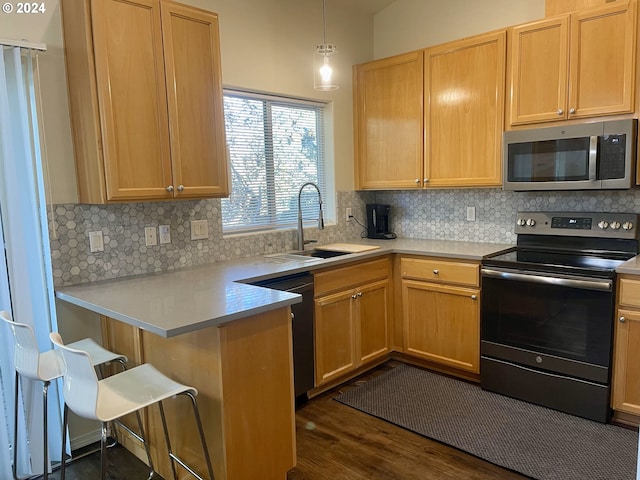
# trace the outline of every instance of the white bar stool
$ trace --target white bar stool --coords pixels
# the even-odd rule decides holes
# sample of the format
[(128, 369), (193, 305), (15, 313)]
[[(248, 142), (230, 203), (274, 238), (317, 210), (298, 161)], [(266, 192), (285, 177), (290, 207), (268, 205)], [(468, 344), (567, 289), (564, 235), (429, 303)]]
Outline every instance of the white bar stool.
[[(19, 379), (23, 377), (43, 382), (43, 405), (44, 467), (43, 480), (48, 480), (48, 418), (47, 399), (49, 384), (54, 380), (62, 376), (63, 371), (59, 356), (53, 349), (40, 354), (33, 330), (29, 325), (14, 322), (8, 312), (0, 310), (0, 319), (10, 328), (15, 342), (14, 361), (16, 374), (15, 381), (14, 412), (16, 412), (14, 420), (14, 458), (12, 471), (14, 479), (17, 480), (17, 439)], [(119, 362), (125, 370), (126, 368), (127, 357), (105, 349), (89, 338), (70, 344), (76, 348), (82, 348), (87, 351), (93, 368), (109, 362)], [(64, 453), (66, 442), (67, 411), (65, 407), (63, 423), (63, 456), (61, 460), (61, 466), (65, 464)]]
[[(96, 375), (87, 352), (74, 348), (70, 345), (65, 346), (59, 334), (51, 332), (50, 340), (61, 349), (66, 366), (63, 387), (65, 402), (71, 410), (81, 417), (102, 421), (101, 450), (101, 479), (105, 480), (106, 468), (106, 424), (131, 413), (136, 413), (141, 435), (123, 427), (143, 444), (147, 455), (150, 469), (149, 480), (154, 476), (155, 472), (139, 412), (144, 408), (153, 404), (158, 404), (174, 480), (178, 480), (175, 463), (179, 464), (198, 480), (205, 480), (172, 451), (162, 401), (175, 396), (183, 394), (190, 398), (201, 441), (210, 480), (215, 479), (196, 400), (197, 389), (181, 384), (170, 379), (149, 364), (144, 364), (100, 380)], [(64, 464), (60, 479), (64, 480)]]

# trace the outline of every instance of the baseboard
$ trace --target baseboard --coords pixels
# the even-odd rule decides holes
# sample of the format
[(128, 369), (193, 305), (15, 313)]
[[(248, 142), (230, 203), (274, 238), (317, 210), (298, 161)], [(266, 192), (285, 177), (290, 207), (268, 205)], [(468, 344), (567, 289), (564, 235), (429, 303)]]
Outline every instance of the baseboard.
[(101, 438), (100, 428), (93, 430), (86, 433), (70, 439), (71, 450), (72, 452), (92, 444), (96, 442), (100, 442)]

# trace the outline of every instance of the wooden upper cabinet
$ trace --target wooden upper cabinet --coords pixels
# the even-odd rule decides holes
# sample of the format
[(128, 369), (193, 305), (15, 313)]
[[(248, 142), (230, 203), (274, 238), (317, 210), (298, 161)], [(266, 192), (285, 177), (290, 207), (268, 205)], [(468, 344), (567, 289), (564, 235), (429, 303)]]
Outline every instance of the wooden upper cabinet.
[(633, 2), (605, 7), (561, 17), (552, 18), (512, 28), (511, 36), (511, 53), (509, 115), (511, 125), (534, 123), (633, 112), (634, 108), (634, 92), (636, 37), (636, 14), (637, 4)]
[(569, 17), (562, 17), (538, 22), (513, 28), (511, 35), (512, 44), (511, 51), (511, 96), (510, 100), (511, 124), (542, 122), (557, 120), (565, 117), (568, 75)]
[(225, 195), (228, 191), (227, 165), (222, 110), (222, 91), (217, 19), (215, 14), (169, 1), (151, 0), (62, 0), (62, 11), (71, 115), (78, 179), (79, 199), (81, 203), (100, 203)]
[(432, 187), (480, 186), (501, 186), (501, 141), (503, 129), (506, 43), (506, 32), (502, 32), (483, 35), (434, 47), (426, 50), (424, 63), (425, 111), (425, 186)]
[(423, 122), (423, 53), (419, 51), (388, 58), (360, 65), (354, 66), (354, 133), (356, 189), (422, 188)]
[[(162, 18), (169, 117), (170, 125), (171, 155), (173, 166), (173, 178), (178, 196), (203, 197), (228, 195), (228, 186), (223, 106), (218, 24), (216, 15), (174, 3), (162, 3)], [(180, 185), (185, 189), (180, 191)]]
[(571, 15), (570, 69), (569, 88), (569, 118), (633, 112), (635, 75), (637, 3), (633, 2), (626, 5), (605, 7), (596, 11)]

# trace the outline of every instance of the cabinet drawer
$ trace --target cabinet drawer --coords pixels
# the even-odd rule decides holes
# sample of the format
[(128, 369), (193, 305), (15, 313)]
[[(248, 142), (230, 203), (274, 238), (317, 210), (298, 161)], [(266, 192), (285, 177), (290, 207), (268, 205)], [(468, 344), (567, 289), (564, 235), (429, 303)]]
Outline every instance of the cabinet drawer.
[(425, 280), (432, 282), (452, 283), (457, 284), (475, 286), (479, 286), (479, 264), (458, 262), (447, 260), (431, 258), (427, 259), (409, 258), (402, 258), (401, 263), (401, 272), (402, 278), (408, 279)]
[(327, 270), (314, 274), (315, 294), (317, 296), (323, 295), (331, 292), (343, 290), (351, 288), (367, 283), (387, 278), (390, 276), (390, 261), (388, 256), (380, 259)]
[(640, 308), (640, 278), (637, 280), (624, 278), (620, 280), (619, 289), (619, 305), (624, 306), (629, 306), (633, 307)]

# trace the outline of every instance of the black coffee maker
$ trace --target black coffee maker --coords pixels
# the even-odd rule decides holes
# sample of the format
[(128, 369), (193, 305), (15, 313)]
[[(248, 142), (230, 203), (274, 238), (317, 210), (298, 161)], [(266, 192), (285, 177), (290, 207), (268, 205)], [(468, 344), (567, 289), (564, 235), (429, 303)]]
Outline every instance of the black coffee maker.
[(396, 234), (389, 231), (389, 225), (390, 205), (378, 204), (366, 204), (367, 218), (367, 238), (376, 239), (392, 239), (396, 238)]

